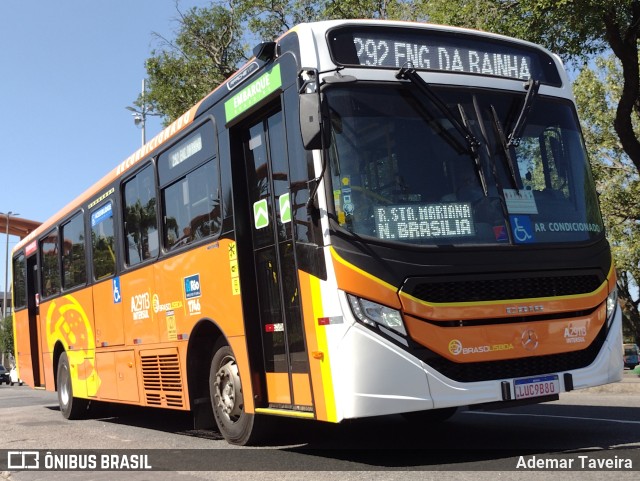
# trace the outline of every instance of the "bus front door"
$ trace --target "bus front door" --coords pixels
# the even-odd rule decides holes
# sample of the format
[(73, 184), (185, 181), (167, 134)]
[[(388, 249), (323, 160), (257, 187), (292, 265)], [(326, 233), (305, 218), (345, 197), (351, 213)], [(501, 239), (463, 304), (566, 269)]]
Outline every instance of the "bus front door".
[[(262, 381), (256, 390), (268, 399), (258, 399), (256, 406), (277, 409), (294, 409), (300, 414), (313, 412), (307, 351), (305, 340), (297, 273), (297, 264), (291, 219), (289, 163), (282, 110), (272, 111), (258, 122), (246, 125), (236, 131), (237, 147), (242, 144), (246, 182), (246, 186), (236, 182), (236, 188), (247, 189), (244, 203), (249, 215), (244, 217), (246, 224), (238, 236), (243, 302), (247, 327), (249, 351), (260, 351), (263, 359), (251, 359), (253, 374), (259, 373)], [(246, 263), (242, 266), (243, 254), (254, 263)], [(256, 345), (251, 345), (252, 337)], [(259, 330), (256, 322), (259, 318)]]

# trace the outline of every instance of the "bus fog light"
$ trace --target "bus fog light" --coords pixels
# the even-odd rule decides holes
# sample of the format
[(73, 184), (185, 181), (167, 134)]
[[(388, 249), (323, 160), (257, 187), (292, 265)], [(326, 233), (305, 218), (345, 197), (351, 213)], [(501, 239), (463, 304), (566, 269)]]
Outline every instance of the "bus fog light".
[(375, 327), (384, 327), (396, 332), (403, 336), (407, 335), (401, 314), (398, 310), (361, 298), (348, 294), (346, 294), (354, 315), (362, 323)]

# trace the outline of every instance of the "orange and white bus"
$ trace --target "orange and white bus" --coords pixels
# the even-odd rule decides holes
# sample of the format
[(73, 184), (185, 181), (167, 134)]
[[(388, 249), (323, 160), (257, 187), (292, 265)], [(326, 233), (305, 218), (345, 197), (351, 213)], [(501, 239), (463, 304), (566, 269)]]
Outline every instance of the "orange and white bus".
[(492, 34), (426, 24), (384, 21), (328, 21), (299, 25), (275, 41), (259, 44), (252, 59), (228, 80), (16, 246), (13, 252), (13, 295), (16, 351), (20, 377), (30, 385), (57, 391), (62, 414), (68, 419), (81, 417), (95, 400), (192, 411), (198, 426), (216, 425), (229, 443), (248, 444), (264, 434), (267, 415), (286, 416), (331, 422), (397, 413), (424, 420), (447, 417), (459, 406), (489, 407), (558, 399), (559, 393), (620, 380), (622, 373), (621, 315), (616, 302), (615, 274), (569, 82), (558, 58), (536, 45)]

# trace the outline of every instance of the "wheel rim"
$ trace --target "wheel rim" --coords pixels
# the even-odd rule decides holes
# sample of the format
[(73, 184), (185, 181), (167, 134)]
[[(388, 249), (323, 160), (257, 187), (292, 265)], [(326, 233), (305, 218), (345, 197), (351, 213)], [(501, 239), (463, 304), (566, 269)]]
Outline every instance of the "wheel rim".
[(222, 361), (221, 365), (216, 374), (216, 379), (214, 385), (215, 406), (219, 414), (228, 422), (234, 423), (238, 421), (243, 411), (243, 398), (238, 368), (234, 358), (227, 355)]
[(67, 406), (71, 397), (70, 392), (70, 386), (68, 372), (67, 370), (63, 370), (61, 378), (60, 383), (59, 389), (60, 401), (63, 406)]

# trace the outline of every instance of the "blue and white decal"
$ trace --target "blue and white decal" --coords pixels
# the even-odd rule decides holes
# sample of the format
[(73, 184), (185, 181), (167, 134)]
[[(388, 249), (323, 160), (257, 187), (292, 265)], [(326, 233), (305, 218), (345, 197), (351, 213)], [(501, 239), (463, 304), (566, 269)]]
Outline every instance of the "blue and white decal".
[(105, 220), (113, 216), (112, 205), (111, 201), (99, 209), (91, 214), (91, 226), (94, 227)]
[(184, 282), (185, 296), (188, 299), (199, 297), (201, 296), (201, 292), (199, 274), (195, 274), (184, 278)]
[(121, 291), (120, 286), (120, 281), (119, 277), (114, 277), (112, 281), (113, 302), (116, 304), (120, 303), (122, 299)]
[(525, 215), (510, 215), (511, 228), (515, 242), (520, 244), (525, 243), (535, 243), (533, 227), (530, 217)]

